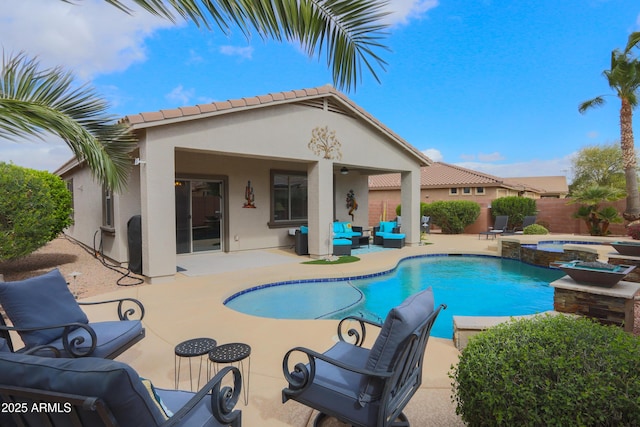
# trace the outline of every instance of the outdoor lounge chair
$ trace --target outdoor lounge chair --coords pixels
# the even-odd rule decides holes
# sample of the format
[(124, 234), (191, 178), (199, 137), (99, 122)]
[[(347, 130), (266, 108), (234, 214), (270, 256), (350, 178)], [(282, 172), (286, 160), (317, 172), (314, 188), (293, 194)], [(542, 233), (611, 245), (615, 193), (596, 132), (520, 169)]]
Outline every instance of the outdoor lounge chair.
[(537, 219), (537, 216), (533, 215), (531, 216), (526, 216), (524, 217), (522, 225), (520, 227), (516, 227), (511, 231), (515, 234), (523, 234), (523, 231), (525, 227), (535, 224)]
[(498, 215), (495, 219), (493, 228), (491, 226), (488, 231), (479, 233), (479, 239), (483, 234), (488, 239), (490, 235), (494, 240), (496, 236), (503, 234), (507, 232), (508, 216), (506, 215)]
[[(43, 275), (20, 281), (8, 282), (0, 282), (0, 303), (10, 321), (9, 326), (0, 315), (0, 336), (6, 340), (10, 351), (22, 352), (39, 348), (39, 355), (70, 357), (90, 356), (111, 359), (115, 358), (145, 336), (141, 321), (144, 315), (144, 307), (138, 300), (127, 298), (97, 302), (78, 302), (69, 290), (67, 284), (59, 270), (55, 269)], [(115, 304), (119, 320), (98, 322), (90, 322), (80, 305)], [(17, 332), (25, 346), (16, 350), (10, 334), (11, 330)], [(130, 320), (130, 316), (139, 316), (139, 320)]]
[(301, 226), (299, 229), (295, 231), (295, 251), (297, 255), (309, 255), (308, 244), (308, 226)]
[(210, 426), (241, 426), (241, 411), (233, 409), (237, 402), (241, 391), (241, 375), (236, 367), (227, 366), (216, 375), (197, 393), (183, 391), (157, 389), (147, 380), (142, 379), (133, 368), (121, 362), (91, 357), (73, 359), (44, 357), (0, 351), (0, 402), (6, 410), (0, 411), (0, 425), (5, 427), (22, 426), (85, 426), (89, 427)]
[[(364, 427), (409, 426), (408, 420), (402, 411), (421, 385), (424, 354), (432, 326), (444, 304), (435, 309), (432, 288), (409, 296), (400, 306), (391, 309), (382, 325), (357, 317), (348, 317), (339, 322), (338, 329), (338, 342), (326, 352), (320, 353), (299, 346), (287, 352), (283, 361), (283, 370), (288, 386), (282, 390), (283, 403), (290, 399), (297, 401), (320, 412), (313, 426), (318, 426), (321, 420), (329, 416), (349, 425)], [(370, 350), (364, 347), (367, 325), (381, 328), (378, 337)]]
[(398, 227), (396, 222), (380, 221), (379, 226), (373, 227), (373, 243), (376, 245), (381, 245), (386, 248), (402, 248), (405, 243), (405, 234), (400, 233), (400, 228)]

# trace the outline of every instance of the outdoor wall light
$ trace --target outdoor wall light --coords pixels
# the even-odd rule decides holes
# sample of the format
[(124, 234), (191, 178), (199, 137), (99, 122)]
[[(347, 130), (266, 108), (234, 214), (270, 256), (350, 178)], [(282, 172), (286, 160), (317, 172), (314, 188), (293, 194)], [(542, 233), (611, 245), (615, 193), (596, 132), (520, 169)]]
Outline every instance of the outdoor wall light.
[(343, 175), (347, 175), (349, 172), (348, 168), (344, 167), (343, 166), (340, 170), (340, 173)]

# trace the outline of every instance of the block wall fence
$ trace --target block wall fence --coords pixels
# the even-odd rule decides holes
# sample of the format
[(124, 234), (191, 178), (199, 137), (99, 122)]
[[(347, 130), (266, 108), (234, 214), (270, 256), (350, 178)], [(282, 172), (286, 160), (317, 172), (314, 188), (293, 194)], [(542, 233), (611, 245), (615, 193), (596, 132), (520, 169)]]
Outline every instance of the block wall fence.
[[(536, 199), (536, 206), (538, 210), (537, 222), (543, 225), (553, 233), (581, 234), (588, 235), (588, 229), (584, 221), (573, 218), (573, 214), (577, 211), (579, 204), (568, 204), (569, 199), (542, 198), (544, 199)], [(378, 224), (385, 215), (387, 220), (394, 220), (396, 216), (396, 207), (400, 202), (398, 191), (375, 191), (369, 193), (369, 225), (373, 226)], [(483, 201), (479, 201), (481, 208), (481, 214), (477, 221), (465, 229), (465, 234), (474, 234), (486, 230), (493, 222), (488, 204)], [(626, 235), (625, 222), (618, 224), (611, 224), (609, 228), (611, 235), (617, 235), (622, 236)], [(613, 206), (622, 214), (626, 205), (626, 199), (611, 203), (603, 203), (602, 206)]]

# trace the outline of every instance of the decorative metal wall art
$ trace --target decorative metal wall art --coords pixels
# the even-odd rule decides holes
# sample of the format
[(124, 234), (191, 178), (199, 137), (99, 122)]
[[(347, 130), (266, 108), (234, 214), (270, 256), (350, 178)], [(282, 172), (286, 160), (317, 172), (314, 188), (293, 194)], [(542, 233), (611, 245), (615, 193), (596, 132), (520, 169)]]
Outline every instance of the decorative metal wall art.
[(351, 217), (352, 221), (354, 221), (354, 213), (358, 208), (358, 204), (356, 200), (355, 194), (353, 189), (350, 189), (346, 197), (346, 208), (350, 210), (349, 211), (348, 213)]
[(325, 159), (331, 159), (340, 160), (342, 157), (340, 141), (336, 138), (336, 132), (332, 130), (327, 126), (322, 127), (318, 126), (312, 130), (312, 137), (307, 147), (316, 155), (321, 156)]
[(243, 206), (243, 208), (256, 208), (255, 203), (255, 197), (253, 188), (251, 185), (251, 181), (249, 180), (245, 189), (245, 202)]

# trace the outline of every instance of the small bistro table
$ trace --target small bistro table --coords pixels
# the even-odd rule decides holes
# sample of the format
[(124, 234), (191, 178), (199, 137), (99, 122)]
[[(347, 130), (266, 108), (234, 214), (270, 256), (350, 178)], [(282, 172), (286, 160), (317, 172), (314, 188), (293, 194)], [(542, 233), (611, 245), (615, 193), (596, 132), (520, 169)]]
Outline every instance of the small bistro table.
[(217, 344), (216, 340), (209, 338), (195, 338), (179, 343), (174, 350), (174, 377), (175, 387), (177, 390), (179, 381), (182, 358), (189, 358), (190, 383), (191, 391), (193, 391), (193, 387), (191, 361), (192, 357), (200, 357), (200, 364), (198, 374), (198, 390), (199, 388), (202, 364), (202, 357), (215, 348)]
[[(238, 366), (241, 371), (242, 379), (243, 392), (245, 407), (248, 403), (249, 393), (250, 357), (251, 353), (251, 348), (248, 344), (240, 343), (230, 343), (217, 346), (209, 352), (208, 359), (215, 364), (214, 369), (214, 374), (218, 372), (220, 364), (231, 364), (238, 363)], [(245, 375), (244, 364), (246, 358), (248, 365)]]

